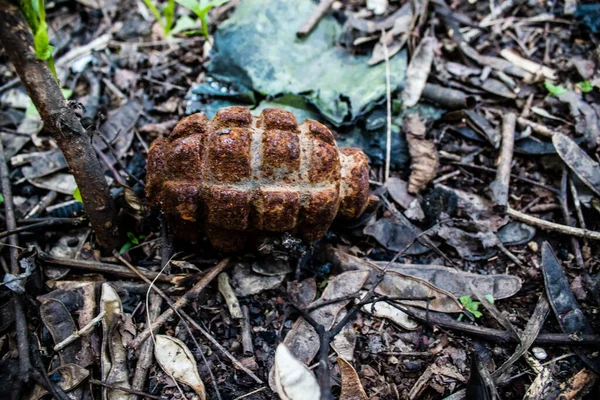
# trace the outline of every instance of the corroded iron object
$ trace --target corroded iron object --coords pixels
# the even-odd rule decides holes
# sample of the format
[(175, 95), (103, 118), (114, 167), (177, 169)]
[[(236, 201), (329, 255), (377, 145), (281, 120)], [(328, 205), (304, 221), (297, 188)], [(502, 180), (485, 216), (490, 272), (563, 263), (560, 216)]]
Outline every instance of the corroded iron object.
[(311, 243), (325, 234), (335, 218), (350, 219), (360, 217), (369, 202), (368, 161), (364, 153), (357, 148), (338, 148), (332, 134), (327, 127), (313, 120), (306, 120), (300, 126), (290, 112), (273, 108), (265, 109), (259, 117), (253, 117), (247, 107), (228, 107), (220, 110), (212, 121), (202, 114), (193, 114), (181, 120), (167, 138), (154, 140), (150, 149), (147, 165), (147, 196), (150, 207), (161, 209), (169, 218), (176, 236), (195, 243), (203, 231), (215, 248), (225, 251), (237, 251), (242, 249), (250, 237), (257, 239), (274, 232), (291, 232)]

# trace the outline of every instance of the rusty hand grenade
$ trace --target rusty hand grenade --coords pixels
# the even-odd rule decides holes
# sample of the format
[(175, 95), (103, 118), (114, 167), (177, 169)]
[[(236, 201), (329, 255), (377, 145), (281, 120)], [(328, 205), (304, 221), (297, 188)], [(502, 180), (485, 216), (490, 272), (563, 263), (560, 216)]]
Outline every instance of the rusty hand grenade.
[(315, 241), (325, 234), (335, 218), (352, 219), (361, 216), (369, 201), (368, 162), (366, 155), (357, 148), (338, 148), (330, 129), (313, 120), (306, 120), (300, 126), (291, 112), (273, 108), (266, 109), (257, 117), (253, 117), (248, 108), (236, 106), (220, 109), (212, 121), (202, 114), (193, 114), (181, 120), (168, 137), (155, 140), (152, 144), (148, 155), (146, 192), (149, 206), (159, 208), (168, 216), (175, 235), (188, 241), (195, 242), (203, 232), (215, 248), (224, 251), (240, 251), (251, 236), (254, 239), (277, 232), (290, 232), (300, 236), (307, 242)]

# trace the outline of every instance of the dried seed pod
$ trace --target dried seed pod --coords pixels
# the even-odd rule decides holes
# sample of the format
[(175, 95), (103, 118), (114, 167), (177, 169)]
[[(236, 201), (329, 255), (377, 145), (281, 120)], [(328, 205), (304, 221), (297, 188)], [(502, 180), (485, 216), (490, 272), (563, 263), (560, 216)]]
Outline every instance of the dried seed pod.
[(177, 124), (168, 138), (154, 141), (148, 154), (146, 191), (149, 205), (154, 208), (160, 208), (169, 218), (176, 235), (188, 241), (195, 242), (203, 231), (215, 248), (225, 251), (237, 251), (242, 249), (250, 236), (257, 238), (271, 233), (288, 231), (299, 234), (304, 240), (311, 242), (323, 236), (335, 218), (352, 219), (361, 216), (369, 201), (368, 160), (364, 153), (356, 148), (338, 148), (331, 132), (324, 125), (312, 120), (307, 120), (299, 126), (294, 116), (286, 111), (273, 108), (265, 109), (259, 117), (253, 117), (247, 107), (228, 107), (220, 110), (212, 121), (202, 114), (193, 114), (183, 119)]

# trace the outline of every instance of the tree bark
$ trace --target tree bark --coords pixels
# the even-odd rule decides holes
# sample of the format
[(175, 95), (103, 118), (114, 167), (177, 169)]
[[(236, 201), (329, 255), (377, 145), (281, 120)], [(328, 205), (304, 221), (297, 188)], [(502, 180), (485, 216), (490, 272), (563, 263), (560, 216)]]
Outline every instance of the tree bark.
[(117, 210), (111, 197), (107, 183), (103, 173), (104, 169), (99, 162), (92, 146), (90, 136), (63, 96), (59, 86), (45, 61), (36, 58), (31, 31), (16, 4), (9, 0), (0, 0), (0, 40), (11, 62), (14, 66), (26, 90), (37, 109), (44, 123), (44, 127), (52, 136), (63, 153), (80, 191), (87, 215), (95, 232), (98, 243), (106, 249), (115, 249), (120, 243)]

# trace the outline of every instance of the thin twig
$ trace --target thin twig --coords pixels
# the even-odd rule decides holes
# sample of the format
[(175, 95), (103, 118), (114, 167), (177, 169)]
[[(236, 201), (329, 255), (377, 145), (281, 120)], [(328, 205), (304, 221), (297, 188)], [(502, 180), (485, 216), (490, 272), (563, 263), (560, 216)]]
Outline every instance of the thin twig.
[[(167, 295), (154, 285), (149, 286), (164, 299), (172, 310), (176, 314), (182, 319), (186, 319), (192, 326), (198, 330), (220, 351), (227, 357), (230, 359), (235, 366), (247, 374), (258, 383), (262, 385), (263, 381), (259, 377), (247, 368), (240, 362), (208, 333), (208, 332), (193, 319), (182, 309), (175, 309), (175, 305)], [(146, 278), (142, 276), (136, 268), (125, 260), (126, 265), (134, 272), (137, 272), (138, 276), (149, 284), (152, 283)], [(191, 340), (194, 340), (193, 335)]]
[(140, 396), (151, 399), (160, 400), (164, 400), (162, 397), (153, 395), (140, 391), (129, 388), (126, 388), (121, 386), (117, 386), (91, 378), (89, 380), (92, 384), (128, 393)]
[[(552, 192), (556, 194), (560, 193), (558, 189), (548, 186), (536, 181), (527, 178), (516, 176), (518, 175), (511, 174), (511, 178), (535, 185)], [(451, 164), (468, 168), (494, 173), (497, 171), (487, 167), (474, 165), (460, 162), (451, 162)]]
[[(148, 371), (152, 363), (153, 357), (153, 341), (146, 340), (141, 346), (132, 383), (132, 388), (136, 390), (142, 390), (145, 384)], [(146, 291), (147, 325), (150, 325), (151, 321), (160, 315), (162, 300), (161, 296), (154, 292), (149, 297)], [(168, 237), (166, 223), (161, 220), (161, 237), (162, 241), (161, 252), (161, 270), (165, 268), (168, 263), (171, 256), (171, 248)], [(154, 285), (149, 285), (149, 289)]]
[(509, 207), (506, 212), (507, 215), (520, 221), (538, 227), (542, 229), (556, 232), (581, 238), (585, 238), (600, 241), (600, 232), (579, 228), (563, 225), (551, 222), (525, 214)]
[[(25, 312), (22, 296), (13, 292), (14, 305), (15, 311), (15, 327), (17, 339), (17, 347), (19, 358), (19, 384), (13, 395), (18, 399), (23, 383), (28, 382), (31, 365), (29, 355), (29, 346), (27, 322)], [(10, 178), (3, 145), (0, 140), (0, 176), (2, 191), (4, 198), (6, 225), (8, 231), (15, 231), (17, 227), (14, 211), (14, 206)], [(18, 275), (20, 271), (18, 260), (18, 239), (16, 235), (12, 235), (8, 238), (10, 246), (9, 250), (11, 271), (12, 275)]]
[[(128, 269), (119, 265), (105, 263), (93, 261), (77, 260), (54, 257), (47, 253), (42, 252), (38, 252), (40, 259), (44, 262), (50, 264), (65, 266), (73, 268), (113, 275), (118, 277), (127, 278), (138, 278), (139, 276)], [(160, 282), (171, 283), (175, 284), (178, 277), (171, 275), (160, 275), (157, 280)], [(158, 273), (145, 270), (139, 270), (140, 274), (150, 280), (156, 278), (157, 274)]]
[(318, 6), (310, 16), (307, 20), (297, 32), (297, 36), (301, 38), (307, 36), (314, 28), (320, 20), (325, 14), (331, 6), (335, 0), (321, 0)]
[(511, 165), (513, 156), (514, 140), (514, 136), (516, 121), (516, 115), (513, 113), (504, 114), (502, 128), (502, 145), (498, 161), (496, 178), (491, 185), (493, 199), (497, 205), (504, 207), (508, 205), (508, 199), (511, 170)]
[(78, 226), (83, 224), (87, 222), (87, 218), (81, 217), (79, 218), (48, 218), (41, 222), (35, 223), (28, 225), (19, 227), (12, 230), (8, 230), (0, 233), (0, 239), (23, 232), (27, 232), (55, 226), (67, 225)]
[[(208, 284), (221, 272), (228, 266), (229, 260), (230, 259), (226, 258), (211, 269), (189, 290), (174, 303), (172, 307), (171, 307), (164, 312), (148, 327), (143, 331), (137, 335), (137, 337), (128, 343), (128, 347), (135, 349), (139, 347), (150, 335), (154, 331), (164, 324), (167, 320), (173, 316), (174, 312), (179, 310), (188, 304), (191, 300), (195, 299)], [(116, 252), (112, 253), (130, 269), (133, 268), (129, 263)]]
[(94, 318), (87, 324), (81, 329), (73, 333), (59, 343), (55, 345), (54, 350), (57, 352), (63, 349), (70, 344), (83, 336), (88, 335), (92, 333), (95, 327), (95, 325), (99, 323), (105, 315), (105, 311), (102, 311)]
[[(559, 197), (560, 201), (561, 209), (566, 226), (575, 226), (575, 224), (571, 217), (568, 206), (568, 185), (569, 173), (567, 167), (563, 164), (563, 171), (561, 181), (561, 193)], [(570, 239), (573, 250), (578, 267), (583, 270), (585, 267), (580, 245), (578, 239), (572, 236)]]

